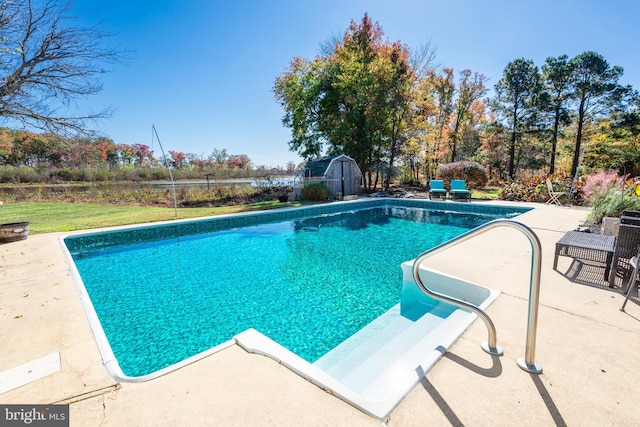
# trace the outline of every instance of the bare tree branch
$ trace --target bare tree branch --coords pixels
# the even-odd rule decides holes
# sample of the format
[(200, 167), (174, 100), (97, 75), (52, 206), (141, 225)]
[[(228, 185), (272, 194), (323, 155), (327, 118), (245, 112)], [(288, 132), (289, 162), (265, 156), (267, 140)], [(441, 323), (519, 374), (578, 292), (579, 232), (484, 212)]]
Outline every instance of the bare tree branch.
[(105, 72), (101, 64), (123, 62), (125, 52), (105, 46), (102, 41), (110, 36), (96, 27), (82, 28), (75, 26), (71, 13), (71, 1), (55, 0), (35, 0), (17, 1), (5, 0), (0, 6), (0, 117), (5, 120), (17, 120), (25, 125), (49, 131), (66, 133), (75, 132), (87, 134), (89, 123), (109, 117), (113, 111), (109, 108), (96, 112), (91, 112), (75, 115), (66, 115), (58, 112), (77, 100), (98, 93), (102, 88), (98, 77)]

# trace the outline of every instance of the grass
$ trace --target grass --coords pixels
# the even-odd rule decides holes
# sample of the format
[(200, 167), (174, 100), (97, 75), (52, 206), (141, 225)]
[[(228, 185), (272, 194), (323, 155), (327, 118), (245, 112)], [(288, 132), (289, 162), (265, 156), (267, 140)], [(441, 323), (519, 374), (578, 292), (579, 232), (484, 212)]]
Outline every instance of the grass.
[(496, 187), (484, 187), (486, 188), (472, 190), (472, 197), (473, 199), (496, 200), (502, 188)]
[(241, 205), (217, 207), (195, 208), (177, 208), (177, 217), (173, 208), (130, 206), (117, 206), (92, 203), (25, 203), (5, 204), (0, 207), (0, 224), (29, 221), (29, 234), (61, 232), (153, 222), (202, 217), (296, 206), (301, 206), (303, 202), (292, 202), (282, 203), (275, 200)]

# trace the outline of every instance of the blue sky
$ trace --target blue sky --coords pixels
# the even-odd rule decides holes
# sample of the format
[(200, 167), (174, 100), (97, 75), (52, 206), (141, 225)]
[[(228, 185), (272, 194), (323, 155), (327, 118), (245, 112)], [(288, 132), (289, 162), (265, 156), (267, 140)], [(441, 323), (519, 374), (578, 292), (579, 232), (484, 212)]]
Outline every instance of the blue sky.
[(640, 33), (637, 29), (640, 3), (634, 0), (544, 0), (527, 2), (514, 0), (393, 0), (386, 1), (334, 0), (255, 1), (179, 0), (121, 0), (99, 1), (75, 0), (74, 9), (85, 25), (100, 23), (101, 28), (114, 34), (110, 43), (134, 52), (128, 64), (117, 64), (102, 78), (103, 90), (97, 95), (79, 102), (79, 107), (96, 110), (108, 106), (115, 108), (115, 114), (97, 126), (97, 130), (117, 143), (151, 145), (157, 158), (162, 154), (156, 140), (152, 138), (152, 124), (156, 128), (165, 151), (173, 150), (207, 156), (215, 149), (226, 149), (231, 154), (247, 154), (256, 165), (283, 166), (290, 161), (297, 163), (302, 159), (287, 149), (291, 132), (280, 123), (284, 113), (272, 94), (274, 79), (285, 71), (290, 60), (297, 56), (310, 59), (319, 54), (322, 43), (345, 32), (351, 20), (359, 22), (366, 13), (383, 28), (386, 40), (402, 42), (412, 49), (429, 43), (437, 49), (436, 62), (457, 72), (467, 68), (485, 75), (491, 88), (496, 84), (509, 61), (522, 57), (541, 65), (546, 57), (564, 55), (574, 56), (588, 50), (599, 52), (610, 64), (624, 67), (622, 82), (640, 90)]

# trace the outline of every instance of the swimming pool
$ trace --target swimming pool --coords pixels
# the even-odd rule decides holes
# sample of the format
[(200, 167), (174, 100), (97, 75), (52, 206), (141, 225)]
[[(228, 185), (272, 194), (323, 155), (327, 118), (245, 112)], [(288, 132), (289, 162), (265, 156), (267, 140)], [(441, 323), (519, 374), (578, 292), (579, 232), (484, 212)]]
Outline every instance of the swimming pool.
[(406, 286), (400, 265), (425, 250), (494, 218), (517, 215), (529, 209), (469, 204), (390, 199), (378, 199), (305, 208), (122, 229), (67, 237), (63, 239), (79, 290), (106, 365), (112, 375), (124, 380), (149, 379), (236, 342), (251, 348), (255, 331), (300, 358), (300, 363), (314, 364), (323, 372), (342, 379), (339, 371), (351, 369), (336, 363), (345, 348), (362, 339), (363, 331), (392, 318), (417, 323), (426, 310), (445, 322), (461, 310), (424, 296), (420, 314), (400, 313), (399, 302)]

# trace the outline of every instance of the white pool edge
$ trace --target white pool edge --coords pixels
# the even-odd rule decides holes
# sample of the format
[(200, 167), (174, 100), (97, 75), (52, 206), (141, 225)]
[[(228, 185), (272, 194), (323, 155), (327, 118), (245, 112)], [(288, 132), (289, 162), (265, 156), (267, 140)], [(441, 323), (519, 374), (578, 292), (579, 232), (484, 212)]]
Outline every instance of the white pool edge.
[(177, 363), (166, 367), (143, 376), (129, 376), (124, 373), (120, 367), (116, 358), (93, 305), (83, 282), (70, 253), (67, 248), (64, 242), (64, 237), (60, 237), (59, 242), (71, 272), (72, 278), (98, 348), (103, 364), (110, 376), (119, 381), (137, 383), (148, 381), (162, 376), (206, 357), (219, 351), (235, 344), (233, 339), (225, 342), (192, 356)]

